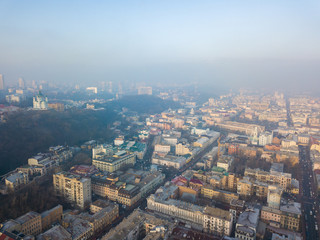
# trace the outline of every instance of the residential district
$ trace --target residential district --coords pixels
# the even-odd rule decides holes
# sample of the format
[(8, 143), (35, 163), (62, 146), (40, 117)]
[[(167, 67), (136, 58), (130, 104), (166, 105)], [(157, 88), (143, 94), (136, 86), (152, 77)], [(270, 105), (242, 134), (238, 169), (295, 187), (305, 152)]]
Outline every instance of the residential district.
[[(63, 145), (50, 147), (47, 152), (26, 158), (26, 164), (2, 176), (1, 194), (6, 194), (26, 188), (32, 182), (40, 182), (44, 176), (52, 177), (55, 194), (62, 197), (73, 207), (65, 210), (60, 204), (43, 212), (28, 212), (15, 219), (8, 219), (1, 224), (0, 239), (108, 239), (112, 240), (159, 239), (242, 239), (246, 240), (265, 239), (279, 240), (288, 239), (319, 239), (318, 230), (320, 217), (319, 212), (320, 166), (320, 99), (308, 96), (286, 97), (281, 93), (263, 94), (242, 91), (209, 99), (203, 105), (179, 93), (161, 92), (157, 96), (164, 98), (173, 98), (181, 104), (181, 108), (147, 116), (143, 122), (139, 121), (139, 115), (125, 109), (120, 113), (134, 126), (138, 127), (135, 135), (129, 137), (118, 128), (122, 123), (114, 122), (113, 129), (118, 134), (114, 141), (108, 143), (91, 140), (78, 147), (72, 147)], [(61, 166), (67, 163), (77, 153), (83, 151), (91, 154), (91, 165), (73, 165), (69, 170), (61, 171)], [(47, 98), (40, 94), (34, 97), (33, 108), (38, 109), (48, 109)], [(151, 86), (138, 89), (144, 94), (153, 94)], [(15, 95), (9, 95), (8, 99), (14, 100)], [(87, 90), (96, 93), (96, 88)]]

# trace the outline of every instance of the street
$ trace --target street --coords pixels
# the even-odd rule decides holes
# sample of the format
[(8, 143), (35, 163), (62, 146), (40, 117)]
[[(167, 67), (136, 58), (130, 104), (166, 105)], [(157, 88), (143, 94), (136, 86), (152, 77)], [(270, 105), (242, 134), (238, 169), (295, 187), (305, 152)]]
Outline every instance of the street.
[(304, 234), (305, 239), (312, 240), (319, 239), (318, 225), (319, 219), (319, 204), (317, 201), (316, 188), (313, 175), (312, 168), (312, 163), (310, 159), (310, 154), (308, 146), (299, 146), (299, 156), (300, 160), (299, 162), (301, 171), (300, 174), (300, 196), (302, 208), (302, 230)]

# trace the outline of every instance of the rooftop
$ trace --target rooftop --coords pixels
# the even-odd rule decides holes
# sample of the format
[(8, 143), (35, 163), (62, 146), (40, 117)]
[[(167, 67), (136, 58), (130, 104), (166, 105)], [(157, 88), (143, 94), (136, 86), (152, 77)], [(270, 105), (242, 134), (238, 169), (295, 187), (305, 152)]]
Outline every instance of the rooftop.
[(42, 218), (50, 214), (50, 213), (55, 211), (59, 209), (60, 207), (61, 209), (61, 213), (62, 211), (62, 205), (58, 204), (60, 205), (58, 205), (55, 207), (49, 210), (42, 212), (41, 215)]
[(301, 215), (301, 204), (297, 202), (290, 202), (285, 204), (284, 204), (280, 206), (280, 209), (281, 211), (295, 214)]
[(39, 240), (45, 240), (50, 239), (55, 240), (70, 240), (71, 238), (71, 234), (65, 229), (62, 226), (58, 225), (56, 226), (55, 226), (45, 232), (41, 234), (36, 238)]
[(243, 226), (254, 228), (256, 228), (258, 224), (259, 216), (259, 209), (251, 209), (249, 208), (244, 211), (244, 212), (240, 214), (238, 219), (237, 224), (239, 224)]
[(40, 216), (40, 214), (35, 212), (29, 212), (25, 214), (16, 219), (16, 221), (20, 223), (21, 224), (23, 224), (27, 222), (32, 219)]
[(21, 172), (16, 172), (18, 173), (15, 173), (6, 178), (6, 180), (11, 182), (14, 183), (19, 179), (23, 178), (27, 175)]
[(231, 199), (230, 204), (232, 206), (240, 207), (244, 207), (245, 203), (245, 201), (237, 199)]
[[(114, 228), (110, 230), (107, 234), (102, 237), (102, 240), (117, 240), (126, 239), (127, 236), (133, 231), (139, 227), (144, 225), (146, 224), (160, 227), (165, 231), (166, 231), (173, 227), (173, 223), (170, 222), (166, 220), (164, 220), (155, 216), (150, 213), (147, 213), (139, 209), (136, 209), (135, 211), (126, 218), (119, 224)], [(153, 239), (150, 235), (150, 238), (149, 235), (156, 234), (158, 233), (155, 233), (148, 232), (146, 233), (149, 239)], [(160, 238), (156, 238), (154, 239), (159, 239)]]
[(82, 219), (72, 215), (68, 214), (64, 217), (64, 221), (70, 224), (66, 230), (72, 235), (72, 239), (76, 239), (84, 233), (89, 231), (92, 230), (92, 227), (88, 221)]
[(225, 220), (229, 221), (231, 220), (231, 216), (232, 216), (230, 212), (228, 211), (223, 210), (219, 208), (215, 208), (207, 206), (206, 208), (205, 206), (204, 213), (210, 216)]

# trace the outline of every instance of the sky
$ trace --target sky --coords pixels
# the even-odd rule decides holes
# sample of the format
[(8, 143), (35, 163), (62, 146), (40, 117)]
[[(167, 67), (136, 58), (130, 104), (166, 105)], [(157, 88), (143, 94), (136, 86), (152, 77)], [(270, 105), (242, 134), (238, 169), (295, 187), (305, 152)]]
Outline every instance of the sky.
[(23, 77), (27, 82), (32, 80), (49, 82), (93, 85), (101, 81), (144, 82), (151, 85), (162, 83), (171, 84), (185, 84), (196, 82), (205, 86), (222, 86), (228, 88), (234, 88), (251, 86), (259, 88), (264, 87), (306, 89), (320, 89), (320, 0), (267, 0), (263, 1), (251, 0), (212, 0), (206, 1), (172, 0), (150, 1), (31, 1), (0, 0), (0, 71), (8, 85), (16, 83), (19, 77)]

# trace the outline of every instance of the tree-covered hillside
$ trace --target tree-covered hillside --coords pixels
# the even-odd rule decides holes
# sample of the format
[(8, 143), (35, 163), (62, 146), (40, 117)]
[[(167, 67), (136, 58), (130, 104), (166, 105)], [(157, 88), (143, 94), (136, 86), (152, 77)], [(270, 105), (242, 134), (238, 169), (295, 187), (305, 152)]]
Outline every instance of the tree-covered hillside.
[(0, 174), (3, 174), (19, 166), (26, 164), (28, 158), (37, 153), (43, 151), (47, 151), (50, 146), (63, 144), (74, 145), (78, 145), (90, 139), (98, 139), (109, 140), (113, 137), (109, 127), (112, 122), (118, 118), (117, 114), (110, 110), (97, 111), (83, 110), (70, 110), (65, 112), (47, 111), (31, 111), (19, 112), (11, 115), (6, 123), (0, 125)]

